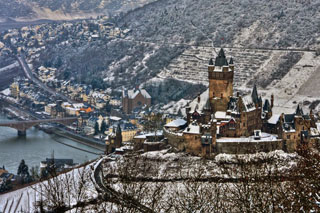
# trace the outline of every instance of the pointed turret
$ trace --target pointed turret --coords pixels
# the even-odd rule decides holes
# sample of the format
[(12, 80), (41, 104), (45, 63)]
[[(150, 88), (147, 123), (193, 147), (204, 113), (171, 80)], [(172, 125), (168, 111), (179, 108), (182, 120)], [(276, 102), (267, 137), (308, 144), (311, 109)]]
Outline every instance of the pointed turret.
[(233, 65), (234, 63), (233, 62), (233, 58), (231, 56), (229, 63), (229, 65)]
[(232, 71), (234, 71), (234, 67), (233, 58), (231, 57), (229, 62), (229, 66)]
[(218, 55), (215, 60), (215, 66), (220, 66), (220, 67), (224, 66), (228, 66), (228, 64), (223, 48), (221, 48)]
[(210, 58), (209, 63), (209, 65), (214, 65), (213, 60), (214, 59)]
[(259, 99), (256, 85), (255, 83), (253, 90), (252, 91), (252, 95), (251, 93), (252, 100), (255, 104), (259, 104)]
[(263, 106), (263, 110), (264, 112), (268, 112), (271, 111), (271, 106), (268, 99), (266, 99), (264, 105)]
[(298, 103), (298, 105), (296, 109), (295, 115), (300, 116), (302, 116), (304, 114), (302, 109)]

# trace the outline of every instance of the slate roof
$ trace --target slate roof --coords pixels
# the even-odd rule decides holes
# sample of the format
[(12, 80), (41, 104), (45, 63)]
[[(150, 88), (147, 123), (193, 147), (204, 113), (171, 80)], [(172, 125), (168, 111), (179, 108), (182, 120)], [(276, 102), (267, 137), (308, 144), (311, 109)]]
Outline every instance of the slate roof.
[(213, 60), (214, 59), (210, 58), (209, 63), (209, 65), (214, 65)]
[(231, 65), (233, 65), (234, 64), (233, 59), (231, 56), (229, 63)]
[(239, 112), (238, 106), (237, 102), (238, 104), (239, 98), (237, 97), (230, 97), (230, 102), (229, 100), (227, 110), (229, 110), (233, 112)]
[(223, 48), (221, 48), (218, 55), (215, 60), (215, 66), (228, 66), (228, 64)]
[(264, 104), (263, 107), (263, 111), (266, 112), (270, 112), (271, 110), (271, 106), (268, 99), (266, 99)]
[(300, 116), (304, 116), (302, 115), (304, 114), (302, 109), (299, 104), (296, 109), (296, 110), (295, 114)]
[(258, 104), (259, 103), (259, 99), (256, 85), (254, 85), (254, 87), (252, 91), (251, 98), (252, 96), (252, 100), (254, 104)]
[(285, 114), (284, 116), (284, 120), (283, 129), (286, 131), (290, 131), (295, 130), (294, 118), (295, 114)]

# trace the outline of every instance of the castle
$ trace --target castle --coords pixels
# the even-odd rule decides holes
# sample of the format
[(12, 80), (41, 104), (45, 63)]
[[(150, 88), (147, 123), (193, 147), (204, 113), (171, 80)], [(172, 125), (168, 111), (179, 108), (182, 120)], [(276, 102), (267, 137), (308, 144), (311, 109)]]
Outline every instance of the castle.
[(317, 131), (315, 120), (311, 111), (310, 115), (305, 115), (299, 105), (296, 112), (292, 114), (273, 115), (272, 111), (274, 104), (274, 96), (271, 95), (270, 100), (266, 99), (263, 101), (257, 90), (255, 84), (251, 93), (243, 96), (238, 93), (234, 96), (233, 83), (235, 68), (232, 57), (228, 61), (222, 48), (216, 58), (209, 61), (208, 69), (209, 87), (207, 91), (197, 97), (186, 106), (187, 127), (183, 128), (175, 127), (174, 129), (164, 127), (164, 132), (169, 143), (178, 148), (197, 155), (206, 156), (216, 153), (227, 153), (240, 154), (281, 149), (290, 152), (296, 151), (301, 144), (309, 144), (313, 141), (318, 139), (319, 135), (319, 131)]

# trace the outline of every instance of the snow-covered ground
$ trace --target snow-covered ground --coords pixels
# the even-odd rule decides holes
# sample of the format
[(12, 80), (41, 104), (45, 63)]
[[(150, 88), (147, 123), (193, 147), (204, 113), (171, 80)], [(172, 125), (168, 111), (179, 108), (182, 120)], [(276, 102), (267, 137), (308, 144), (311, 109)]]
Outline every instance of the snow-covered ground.
[(97, 193), (94, 184), (91, 180), (92, 175), (96, 165), (100, 162), (101, 158), (100, 160), (95, 161), (85, 167), (81, 167), (64, 174), (62, 174), (55, 178), (48, 181), (41, 182), (15, 191), (0, 195), (0, 212), (8, 213), (15, 212), (35, 212), (36, 205), (37, 201), (42, 200), (51, 200), (54, 198), (46, 196), (52, 196), (54, 190), (62, 194), (58, 195), (57, 199), (63, 200), (65, 202), (72, 205), (78, 200), (85, 200), (97, 197)]

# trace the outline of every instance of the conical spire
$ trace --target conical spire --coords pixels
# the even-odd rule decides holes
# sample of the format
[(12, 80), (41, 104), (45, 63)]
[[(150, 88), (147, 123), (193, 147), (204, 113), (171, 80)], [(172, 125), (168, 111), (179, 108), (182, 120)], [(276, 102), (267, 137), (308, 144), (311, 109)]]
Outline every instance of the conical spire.
[(122, 131), (119, 123), (117, 126), (117, 134), (120, 133), (120, 135)]
[(215, 60), (215, 66), (227, 66), (228, 64), (223, 48), (221, 48), (218, 55)]
[(268, 112), (272, 110), (271, 109), (270, 104), (268, 99), (266, 99), (263, 107), (263, 111), (267, 112), (266, 111)]
[(225, 54), (223, 48), (221, 48), (219, 52), (218, 57), (225, 57)]
[(214, 65), (213, 60), (214, 59), (210, 58), (209, 63), (209, 65)]
[(233, 58), (231, 56), (229, 63), (231, 65), (235, 64), (233, 62)]
[(295, 114), (298, 115), (302, 116), (304, 114), (302, 109), (298, 103), (298, 106), (297, 106)]
[(259, 103), (259, 99), (257, 89), (256, 84), (254, 84), (254, 88), (253, 88), (251, 96), (254, 103), (257, 104)]

